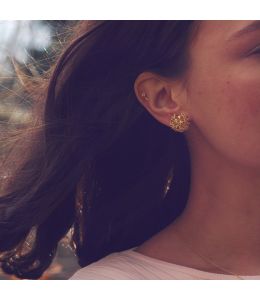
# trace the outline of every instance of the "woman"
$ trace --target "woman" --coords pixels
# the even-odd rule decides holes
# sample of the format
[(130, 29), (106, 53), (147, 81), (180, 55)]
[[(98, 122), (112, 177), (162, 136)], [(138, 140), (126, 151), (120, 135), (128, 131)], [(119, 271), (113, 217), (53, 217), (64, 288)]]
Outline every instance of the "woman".
[[(260, 279), (260, 201), (260, 138), (259, 133), (260, 121), (260, 21), (80, 21), (70, 42), (58, 60), (45, 86), (40, 89), (38, 107), (45, 106), (36, 133), (37, 139), (7, 185), (6, 192), (1, 199), (1, 217), (0, 246), (3, 271), (21, 278), (38, 279), (52, 262), (58, 242), (73, 228), (72, 242), (81, 268), (69, 279)], [(35, 238), (27, 240), (33, 230)], [(25, 251), (25, 243), (31, 246)]]

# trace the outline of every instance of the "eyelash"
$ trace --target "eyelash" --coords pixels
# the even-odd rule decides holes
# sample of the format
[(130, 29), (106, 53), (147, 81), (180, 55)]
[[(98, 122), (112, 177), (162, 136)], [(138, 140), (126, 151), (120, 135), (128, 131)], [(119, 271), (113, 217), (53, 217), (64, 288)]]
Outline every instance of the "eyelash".
[(260, 46), (257, 47), (252, 51), (248, 54), (250, 55), (254, 55), (255, 54), (259, 55), (260, 53)]

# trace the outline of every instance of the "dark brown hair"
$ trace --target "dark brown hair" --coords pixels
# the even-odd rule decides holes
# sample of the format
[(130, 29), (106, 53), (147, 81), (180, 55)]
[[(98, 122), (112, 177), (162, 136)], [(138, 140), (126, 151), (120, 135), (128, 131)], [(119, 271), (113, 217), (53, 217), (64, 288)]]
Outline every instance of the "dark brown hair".
[(15, 275), (20, 278), (38, 279), (50, 265), (56, 252), (59, 241), (71, 230), (73, 231), (71, 243), (78, 258), (79, 265), (83, 267), (115, 251), (121, 251), (140, 244), (172, 222), (183, 211), (188, 197), (190, 180), (190, 164), (188, 148), (183, 134), (176, 132), (155, 120), (137, 100), (133, 87), (136, 78), (142, 71), (151, 71), (171, 79), (178, 78), (184, 79), (190, 65), (189, 52), (192, 38), (199, 22), (193, 21), (143, 21), (79, 21), (75, 26), (66, 47), (48, 73), (33, 88), (32, 93), (35, 99), (34, 124), (21, 133), (19, 145), (26, 144), (26, 148), (19, 147), (19, 152), (15, 152), (16, 167), (6, 185), (5, 192), (0, 198), (0, 245), (2, 268), (6, 273)]

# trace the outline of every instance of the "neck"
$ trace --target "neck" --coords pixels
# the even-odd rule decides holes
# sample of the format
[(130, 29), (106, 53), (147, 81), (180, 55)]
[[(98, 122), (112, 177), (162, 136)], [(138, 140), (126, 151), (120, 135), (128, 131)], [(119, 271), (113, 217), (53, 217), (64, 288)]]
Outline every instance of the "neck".
[(180, 231), (183, 235), (198, 252), (212, 258), (221, 264), (234, 269), (239, 265), (249, 266), (250, 264), (258, 267), (258, 271), (260, 271), (260, 174), (259, 170), (239, 165), (216, 154), (212, 149), (202, 150), (196, 151), (192, 151), (191, 164), (191, 187), (188, 201), (184, 211), (178, 219), (172, 225), (172, 229), (177, 226)]

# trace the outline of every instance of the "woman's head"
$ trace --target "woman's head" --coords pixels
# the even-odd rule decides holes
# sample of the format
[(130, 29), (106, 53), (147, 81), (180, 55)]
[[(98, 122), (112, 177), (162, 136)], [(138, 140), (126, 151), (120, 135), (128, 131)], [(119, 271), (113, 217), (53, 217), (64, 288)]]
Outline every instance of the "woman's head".
[(242, 167), (259, 169), (260, 163), (260, 141), (259, 137), (260, 115), (260, 21), (215, 21), (203, 21), (200, 25), (199, 32), (189, 48), (190, 66), (185, 75), (185, 80), (176, 80), (166, 81), (155, 74), (149, 73), (140, 74), (136, 82), (136, 94), (139, 95), (139, 90), (144, 90), (152, 101), (147, 102), (141, 97), (137, 97), (146, 108), (157, 120), (165, 125), (169, 126), (169, 119), (171, 114), (182, 111), (191, 117), (191, 128), (184, 134), (188, 141), (191, 154), (195, 156), (199, 153), (205, 157), (210, 151), (214, 151), (228, 162)]
[[(144, 72), (155, 74), (166, 80), (183, 83), (177, 86), (181, 92), (191, 65), (189, 53), (192, 49), (191, 44), (199, 27), (200, 21), (81, 21), (75, 29), (75, 34), (68, 43), (67, 47), (49, 73), (47, 84), (36, 90), (37, 107), (43, 107), (39, 116), (40, 120), (34, 136), (38, 140), (25, 152), (28, 157), (19, 163), (6, 189), (6, 194), (0, 198), (1, 225), (0, 230), (0, 251), (8, 251), (1, 256), (3, 270), (23, 278), (38, 278), (51, 263), (56, 250), (57, 244), (69, 229), (73, 228), (73, 242), (80, 266), (85, 266), (112, 252), (126, 249), (143, 242), (175, 219), (184, 209), (189, 191), (190, 169), (189, 154), (184, 135), (175, 132), (167, 126), (166, 118), (159, 116), (159, 109), (152, 115), (137, 100), (138, 76)], [(154, 91), (159, 92), (162, 84), (158, 81), (151, 81), (149, 86), (143, 85), (148, 95)], [(28, 235), (33, 228), (35, 234), (30, 248), (20, 257)], [(176, 85), (172, 95), (178, 90)], [(24, 133), (32, 132), (33, 127)], [(181, 93), (180, 99), (185, 100)]]

